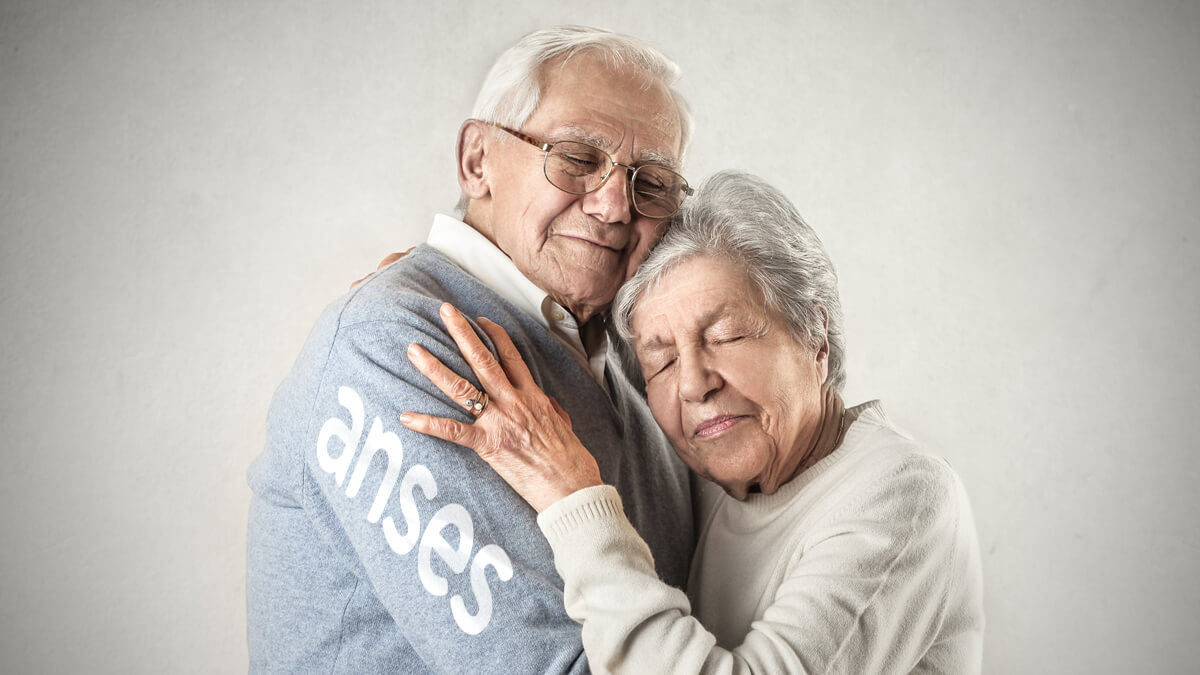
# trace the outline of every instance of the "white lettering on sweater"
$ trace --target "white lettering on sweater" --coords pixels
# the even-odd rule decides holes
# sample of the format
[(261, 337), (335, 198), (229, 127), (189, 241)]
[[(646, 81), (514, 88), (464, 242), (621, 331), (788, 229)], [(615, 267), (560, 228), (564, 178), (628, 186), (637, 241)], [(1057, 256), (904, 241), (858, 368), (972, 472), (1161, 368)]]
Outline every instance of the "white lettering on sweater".
[[(513, 577), (512, 563), (504, 550), (495, 544), (484, 545), (474, 554), (474, 525), (470, 513), (459, 503), (447, 503), (438, 509), (422, 528), (421, 513), (417, 506), (416, 493), (418, 487), (424, 502), (431, 504), (438, 494), (437, 483), (428, 468), (419, 464), (410, 467), (401, 478), (403, 444), (395, 433), (384, 431), (380, 418), (374, 418), (360, 454), (359, 447), (365, 423), (365, 407), (360, 395), (348, 386), (338, 388), (338, 403), (349, 412), (350, 424), (334, 416), (321, 426), (317, 441), (317, 458), (321, 468), (332, 475), (337, 485), (342, 486), (352, 463), (358, 456), (345, 491), (347, 498), (356, 499), (376, 454), (383, 453), (386, 469), (367, 516), (368, 523), (379, 523), (399, 479), (399, 505), (405, 531), (401, 533), (391, 515), (382, 518), (381, 527), (388, 546), (398, 555), (405, 556), (417, 547), (417, 573), (422, 586), (431, 595), (442, 597), (449, 592), (448, 580), (433, 569), (432, 560), (435, 555), (456, 575), (461, 575), (470, 564), (469, 581), (478, 609), (472, 615), (461, 596), (456, 594), (450, 600), (451, 613), (458, 627), (469, 635), (477, 635), (488, 626), (493, 612), (493, 595), (484, 572), (490, 566), (502, 583)], [(457, 545), (453, 545), (442, 533), (452, 529), (458, 532)], [(335, 456), (330, 451), (330, 443), (336, 439), (341, 451)]]

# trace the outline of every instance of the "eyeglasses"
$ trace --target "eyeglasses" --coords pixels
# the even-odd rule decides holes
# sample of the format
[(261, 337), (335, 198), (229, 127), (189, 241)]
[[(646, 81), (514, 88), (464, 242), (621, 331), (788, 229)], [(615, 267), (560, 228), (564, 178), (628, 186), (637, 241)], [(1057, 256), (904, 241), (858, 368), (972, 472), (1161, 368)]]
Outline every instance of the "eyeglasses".
[(678, 212), (685, 197), (695, 193), (682, 176), (667, 167), (657, 164), (645, 164), (634, 166), (617, 162), (605, 150), (577, 141), (562, 141), (546, 143), (500, 124), (487, 123), (544, 151), (544, 175), (553, 186), (570, 194), (583, 195), (597, 190), (604, 185), (615, 167), (620, 166), (628, 169), (632, 206), (642, 216), (658, 219), (668, 218)]

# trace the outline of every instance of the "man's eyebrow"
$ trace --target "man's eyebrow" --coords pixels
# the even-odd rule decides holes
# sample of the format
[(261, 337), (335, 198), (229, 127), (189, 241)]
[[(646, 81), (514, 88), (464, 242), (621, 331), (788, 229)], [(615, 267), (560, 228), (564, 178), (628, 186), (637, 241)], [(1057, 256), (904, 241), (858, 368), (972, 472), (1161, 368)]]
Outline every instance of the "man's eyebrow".
[(646, 149), (640, 152), (638, 164), (658, 164), (674, 170), (678, 168), (677, 161), (673, 158), (653, 150)]
[(576, 125), (569, 124), (564, 126), (559, 130), (557, 140), (568, 140), (586, 143), (598, 147), (607, 151), (614, 144), (611, 138), (603, 136), (599, 136), (587, 131)]
[[(561, 128), (555, 137), (555, 141), (568, 140), (581, 142), (589, 144), (609, 152), (614, 144), (611, 138), (604, 136), (598, 136), (573, 124), (568, 124)], [(646, 164), (658, 164), (674, 170), (678, 170), (678, 163), (675, 158), (652, 149), (641, 149), (635, 162), (635, 166)]]

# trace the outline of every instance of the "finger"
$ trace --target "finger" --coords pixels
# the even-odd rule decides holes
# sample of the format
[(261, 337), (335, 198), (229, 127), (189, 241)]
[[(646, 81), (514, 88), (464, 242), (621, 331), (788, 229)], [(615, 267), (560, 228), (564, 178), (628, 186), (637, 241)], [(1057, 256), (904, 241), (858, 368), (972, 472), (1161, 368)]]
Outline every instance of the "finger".
[(413, 343), (408, 347), (407, 354), (411, 363), (441, 391), (459, 406), (471, 411), (468, 402), (479, 395), (479, 391), (468, 381), (447, 367), (438, 359), (420, 345)]
[(373, 275), (373, 273), (365, 276), (353, 282), (349, 287), (351, 289), (355, 288)]
[(385, 257), (378, 265), (377, 270), (380, 270), (394, 262), (406, 256), (413, 251), (416, 247), (412, 247), (402, 252), (394, 252)]
[(458, 310), (448, 303), (444, 303), (440, 311), (443, 322), (459, 349), (462, 355), (486, 391), (494, 396), (507, 394), (512, 389), (512, 385), (500, 364), (479, 338), (465, 317)]
[(558, 402), (555, 398), (547, 395), (547, 397), (557, 413), (567, 424), (569, 429), (573, 431), (573, 425), (570, 416), (567, 412)]
[(400, 417), (400, 422), (409, 429), (424, 434), (470, 448), (475, 442), (476, 429), (471, 425), (452, 419), (411, 412), (405, 412)]
[[(384, 258), (377, 267), (377, 271), (382, 269), (394, 262), (410, 254), (416, 247), (411, 247), (403, 252), (393, 252)], [(353, 282), (349, 288), (353, 289), (375, 274), (371, 273)]]
[(522, 357), (506, 330), (498, 324), (484, 317), (478, 317), (477, 322), (481, 328), (489, 337), (495, 345), (504, 371), (508, 379), (519, 389), (535, 384), (533, 377)]

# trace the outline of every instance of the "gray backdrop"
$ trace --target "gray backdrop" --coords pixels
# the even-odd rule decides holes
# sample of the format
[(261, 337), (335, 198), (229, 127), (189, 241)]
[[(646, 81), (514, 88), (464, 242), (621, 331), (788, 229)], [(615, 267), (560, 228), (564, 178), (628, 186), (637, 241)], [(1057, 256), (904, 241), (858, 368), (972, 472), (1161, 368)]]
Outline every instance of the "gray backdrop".
[(1200, 407), (1197, 215), (1200, 211), (1200, 8), (1195, 2), (686, 2), (516, 3), (282, 2), (4, 1), (0, 6), (0, 419), (4, 472), (0, 485), (0, 672), (244, 672), (245, 469), (263, 443), (265, 408), (319, 311), (388, 252), (422, 241), (434, 211), (450, 211), (456, 199), (453, 142), (487, 65), (522, 33), (554, 23), (583, 23), (638, 34), (680, 62), (698, 125), (686, 174), (696, 182), (722, 167), (749, 169), (784, 189), (823, 236), (840, 271), (849, 332), (849, 403), (880, 397), (900, 425), (954, 462), (972, 496), (984, 552), (988, 621), (985, 673), (1180, 673), (1200, 662), (1200, 584), (1196, 580)]

